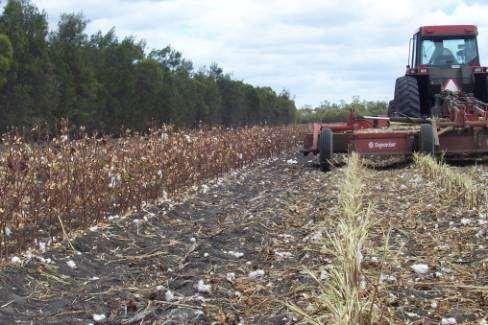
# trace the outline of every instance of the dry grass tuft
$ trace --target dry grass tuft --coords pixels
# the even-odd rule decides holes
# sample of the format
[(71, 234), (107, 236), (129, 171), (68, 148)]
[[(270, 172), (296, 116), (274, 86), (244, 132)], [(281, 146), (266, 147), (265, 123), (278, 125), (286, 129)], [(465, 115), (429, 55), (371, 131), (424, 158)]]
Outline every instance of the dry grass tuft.
[(334, 232), (325, 238), (323, 243), (327, 253), (333, 256), (333, 261), (328, 270), (328, 278), (323, 282), (314, 277), (319, 284), (320, 291), (317, 301), (323, 311), (323, 315), (311, 316), (296, 306), (289, 306), (293, 311), (302, 317), (309, 323), (319, 324), (323, 323), (340, 324), (366, 324), (373, 323), (374, 311), (371, 295), (366, 292), (366, 284), (362, 268), (363, 253), (371, 224), (370, 218), (371, 206), (364, 202), (363, 180), (364, 170), (359, 155), (354, 154), (349, 157), (344, 174), (344, 181), (340, 189), (339, 198), (340, 217)]
[(472, 178), (468, 175), (457, 172), (443, 162), (437, 161), (430, 156), (415, 154), (414, 159), (416, 167), (421, 171), (423, 175), (429, 177), (435, 181), (446, 191), (446, 195), (450, 198), (457, 198), (462, 200), (463, 205), (468, 208), (472, 208), (476, 206), (486, 198), (486, 193), (478, 188)]

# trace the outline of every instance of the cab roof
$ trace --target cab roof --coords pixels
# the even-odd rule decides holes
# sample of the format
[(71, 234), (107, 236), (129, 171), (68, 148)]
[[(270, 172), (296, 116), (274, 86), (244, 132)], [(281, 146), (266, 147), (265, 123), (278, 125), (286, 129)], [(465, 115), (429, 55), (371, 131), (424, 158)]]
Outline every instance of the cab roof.
[(419, 28), (418, 32), (421, 36), (425, 37), (432, 36), (478, 36), (478, 31), (477, 26), (473, 25), (441, 25), (439, 26), (423, 26)]

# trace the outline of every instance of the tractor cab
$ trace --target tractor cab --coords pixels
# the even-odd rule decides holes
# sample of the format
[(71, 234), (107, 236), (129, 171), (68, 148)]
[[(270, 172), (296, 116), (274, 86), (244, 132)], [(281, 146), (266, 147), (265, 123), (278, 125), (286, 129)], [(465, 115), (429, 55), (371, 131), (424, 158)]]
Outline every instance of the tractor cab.
[(408, 62), (405, 76), (397, 79), (395, 90), (395, 99), (390, 103), (389, 116), (418, 117), (431, 116), (435, 102), (435, 96), (443, 91), (447, 91), (472, 94), (481, 101), (488, 102), (487, 68), (480, 66), (477, 38), (478, 32), (477, 27), (473, 25), (450, 25), (446, 26), (421, 26), (411, 39)]

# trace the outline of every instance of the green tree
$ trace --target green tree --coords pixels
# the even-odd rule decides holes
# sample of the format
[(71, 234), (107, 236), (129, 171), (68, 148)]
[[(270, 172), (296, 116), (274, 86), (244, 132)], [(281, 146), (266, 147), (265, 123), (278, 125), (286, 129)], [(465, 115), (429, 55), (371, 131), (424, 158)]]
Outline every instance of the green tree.
[(6, 75), (10, 68), (12, 63), (13, 51), (11, 43), (9, 39), (6, 35), (2, 34), (0, 34), (0, 89), (6, 82)]
[(26, 0), (9, 0), (5, 6), (4, 11), (0, 18), (0, 33), (7, 35), (11, 42), (13, 50), (13, 55), (11, 67), (6, 76), (6, 80), (0, 99), (0, 129), (4, 129), (8, 126), (31, 126), (36, 123), (51, 120), (51, 107), (55, 106), (57, 99), (55, 84), (53, 79), (52, 66), (49, 55), (47, 42), (48, 26), (45, 13), (40, 11)]
[(295, 119), (295, 105), (288, 92), (277, 93), (269, 87), (257, 87), (233, 78), (215, 63), (208, 68), (194, 69), (193, 63), (183, 57), (182, 53), (169, 46), (147, 53), (145, 43), (130, 36), (120, 41), (116, 36), (114, 28), (104, 34), (100, 32), (90, 36), (86, 33), (87, 21), (81, 14), (65, 14), (61, 16), (57, 28), (49, 34), (45, 11), (41, 12), (28, 0), (8, 0), (0, 19), (0, 85), (4, 85), (0, 90), (0, 132), (5, 131), (8, 126), (29, 127), (40, 122), (54, 126), (60, 118), (67, 118), (73, 126), (85, 125), (88, 131), (119, 134), (127, 128), (143, 131), (163, 123), (170, 123), (184, 127), (197, 127), (202, 124), (221, 124), (228, 126), (289, 123)]
[(94, 115), (92, 111), (95, 105), (97, 83), (93, 66), (89, 60), (88, 55), (88, 37), (85, 33), (87, 22), (81, 14), (62, 15), (58, 24), (58, 30), (50, 35), (50, 55), (51, 59), (54, 64), (59, 94), (59, 101), (54, 113), (54, 118), (58, 119), (67, 117), (69, 121), (77, 125), (85, 125), (93, 119)]

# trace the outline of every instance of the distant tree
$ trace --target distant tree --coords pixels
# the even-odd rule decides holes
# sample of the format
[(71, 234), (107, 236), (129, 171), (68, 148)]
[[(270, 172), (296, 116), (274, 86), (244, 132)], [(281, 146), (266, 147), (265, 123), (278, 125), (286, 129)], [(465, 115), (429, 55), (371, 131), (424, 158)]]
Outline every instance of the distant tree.
[(89, 132), (120, 134), (127, 128), (142, 131), (162, 123), (170, 123), (182, 127), (197, 127), (203, 124), (221, 124), (226, 126), (289, 123), (295, 120), (296, 107), (288, 92), (277, 93), (269, 87), (256, 87), (239, 80), (235, 80), (215, 63), (196, 71), (192, 62), (184, 58), (182, 53), (169, 46), (147, 53), (145, 43), (130, 36), (119, 41), (113, 28), (104, 34), (100, 32), (90, 36), (86, 32), (88, 21), (80, 14), (65, 14), (61, 16), (56, 29), (49, 34), (45, 11), (41, 12), (28, 0), (8, 0), (0, 19), (0, 87), (0, 112), (0, 132), (4, 132), (9, 127), (31, 127), (39, 122), (54, 127), (59, 119), (67, 119), (74, 128), (83, 124)]
[(25, 126), (29, 127), (39, 122), (51, 120), (51, 107), (56, 106), (57, 96), (52, 70), (52, 66), (49, 55), (47, 39), (48, 31), (48, 25), (45, 12), (41, 12), (27, 0), (9, 0), (4, 7), (4, 11), (0, 18), (0, 33), (6, 34), (12, 44), (13, 54), (11, 67), (6, 76), (0, 99), (0, 130), (10, 126)]
[(94, 68), (88, 57), (88, 37), (85, 33), (87, 22), (81, 14), (63, 14), (60, 19), (57, 31), (52, 33), (49, 40), (51, 60), (54, 66), (59, 94), (59, 101), (54, 113), (54, 118), (67, 118), (72, 123), (86, 125), (94, 117), (92, 111), (95, 105), (96, 87), (97, 85)]
[(350, 111), (353, 110), (360, 115), (381, 115), (386, 114), (387, 103), (383, 101), (361, 101), (359, 97), (353, 97), (353, 100), (349, 103), (343, 100), (341, 100), (339, 104), (326, 101), (322, 102), (318, 107), (314, 108), (308, 106), (300, 110), (296, 111), (296, 120), (301, 123), (320, 122), (333, 122), (346, 121)]
[(11, 43), (9, 39), (6, 35), (2, 34), (0, 34), (0, 89), (6, 82), (6, 76), (11, 66), (12, 62), (13, 55), (13, 51)]

